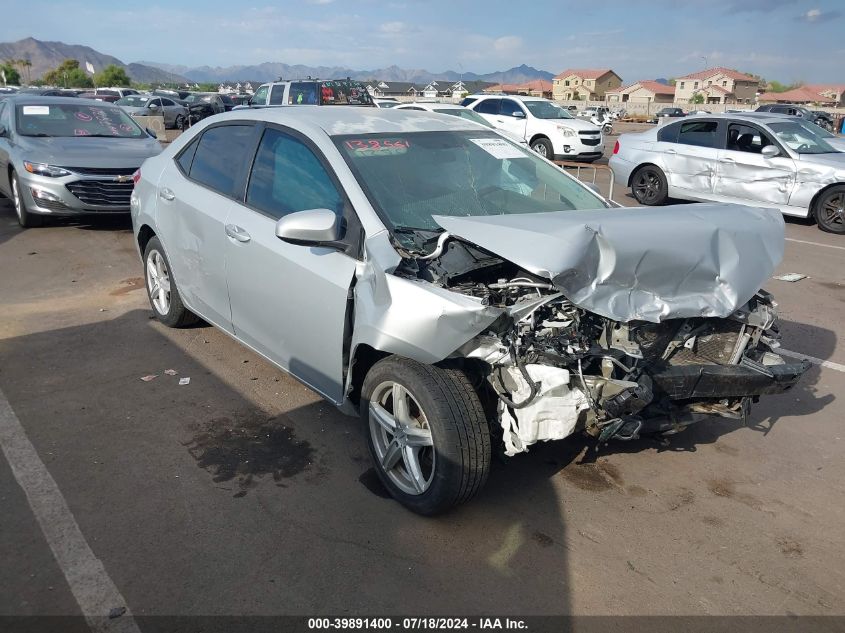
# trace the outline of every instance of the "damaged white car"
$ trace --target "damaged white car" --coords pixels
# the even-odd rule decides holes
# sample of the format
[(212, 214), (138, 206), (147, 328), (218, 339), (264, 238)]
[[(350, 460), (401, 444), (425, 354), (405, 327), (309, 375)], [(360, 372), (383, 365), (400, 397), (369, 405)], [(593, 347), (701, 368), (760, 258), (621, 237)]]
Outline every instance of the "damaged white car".
[(360, 414), (377, 472), (392, 496), (417, 513), (435, 514), (473, 497), (486, 481), (493, 449), (513, 456), (536, 443), (585, 432), (600, 442), (631, 439), (646, 433), (669, 434), (708, 416), (744, 417), (758, 396), (784, 391), (796, 383), (808, 364), (786, 362), (777, 353), (776, 305), (762, 287), (783, 255), (783, 221), (778, 211), (721, 205), (620, 210), (550, 163), (481, 126), (462, 119), (393, 110), (304, 107), (231, 112), (194, 126), (160, 155), (145, 162), (137, 175), (131, 214), (152, 307), (159, 321), (171, 326), (184, 325), (199, 317), (221, 328), (350, 413)]

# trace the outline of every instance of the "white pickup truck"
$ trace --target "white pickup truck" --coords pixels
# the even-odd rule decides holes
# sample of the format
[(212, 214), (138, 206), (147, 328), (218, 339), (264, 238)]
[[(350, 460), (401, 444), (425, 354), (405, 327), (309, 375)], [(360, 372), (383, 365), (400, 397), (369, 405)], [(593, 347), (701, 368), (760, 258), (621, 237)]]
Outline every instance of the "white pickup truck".
[(491, 95), (476, 98), (467, 106), (483, 117), (495, 127), (525, 140), (533, 150), (550, 160), (564, 160), (586, 162), (592, 162), (603, 156), (603, 143), (602, 130), (590, 122), (575, 118), (568, 111), (553, 102), (543, 98), (512, 95)]

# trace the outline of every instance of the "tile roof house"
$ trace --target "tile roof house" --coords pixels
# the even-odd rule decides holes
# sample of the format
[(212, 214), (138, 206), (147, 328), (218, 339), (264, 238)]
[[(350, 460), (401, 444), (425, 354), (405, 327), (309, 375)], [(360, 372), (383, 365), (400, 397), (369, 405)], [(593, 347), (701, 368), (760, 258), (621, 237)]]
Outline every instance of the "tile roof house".
[(615, 90), (608, 91), (605, 96), (608, 103), (673, 103), (675, 95), (675, 87), (652, 80), (642, 80)]
[(845, 92), (845, 86), (833, 87), (835, 86), (803, 86), (784, 92), (769, 92), (759, 95), (758, 101), (762, 103), (816, 104), (837, 106), (842, 104), (842, 100)]
[(606, 92), (619, 88), (623, 84), (621, 79), (612, 69), (567, 69), (556, 76), (553, 80), (553, 98), (557, 100), (604, 100)]
[(824, 97), (832, 100), (835, 105), (845, 105), (845, 84), (813, 84), (804, 86), (807, 88), (816, 91)]
[(682, 103), (691, 103), (696, 94), (701, 94), (704, 98), (704, 102), (714, 104), (741, 103), (754, 103), (759, 87), (759, 79), (732, 69), (717, 67), (680, 77), (676, 80), (675, 101)]
[(497, 84), (485, 88), (484, 92), (489, 93), (499, 93), (519, 95), (525, 95), (539, 97), (552, 98), (553, 90), (553, 82), (546, 80), (534, 80), (518, 84)]

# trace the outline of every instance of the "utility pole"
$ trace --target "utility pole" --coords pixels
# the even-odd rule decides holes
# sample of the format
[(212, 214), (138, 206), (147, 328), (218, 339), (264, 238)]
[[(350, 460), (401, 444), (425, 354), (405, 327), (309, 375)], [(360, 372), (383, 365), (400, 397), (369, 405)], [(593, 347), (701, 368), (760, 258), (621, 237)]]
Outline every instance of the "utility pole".
[(707, 58), (706, 56), (702, 56), (701, 59), (703, 60), (704, 64), (704, 68), (706, 71), (707, 67)]

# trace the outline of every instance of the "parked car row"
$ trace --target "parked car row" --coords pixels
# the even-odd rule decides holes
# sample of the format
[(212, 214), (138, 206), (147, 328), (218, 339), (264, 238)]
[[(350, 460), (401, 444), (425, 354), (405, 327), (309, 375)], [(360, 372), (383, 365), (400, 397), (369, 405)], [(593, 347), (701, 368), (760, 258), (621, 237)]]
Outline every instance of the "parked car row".
[(701, 116), (692, 117), (640, 133), (622, 135), (617, 141), (610, 161), (616, 180), (630, 186), (637, 201), (645, 205), (661, 205), (671, 198), (685, 200), (735, 203), (773, 207), (787, 215), (814, 219), (821, 230), (845, 235), (845, 155), (842, 140), (801, 117), (771, 112), (749, 113)]

